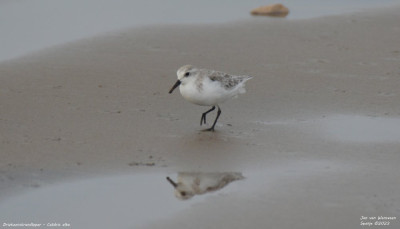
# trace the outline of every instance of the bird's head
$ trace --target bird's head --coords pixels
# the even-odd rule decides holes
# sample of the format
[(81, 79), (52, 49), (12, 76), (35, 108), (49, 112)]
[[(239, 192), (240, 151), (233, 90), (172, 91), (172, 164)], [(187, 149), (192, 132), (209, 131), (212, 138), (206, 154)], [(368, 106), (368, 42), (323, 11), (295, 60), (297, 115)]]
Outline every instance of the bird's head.
[(182, 84), (183, 85), (185, 85), (188, 81), (192, 80), (191, 75), (192, 77), (197, 69), (194, 66), (190, 65), (185, 65), (181, 67), (180, 67), (177, 72), (177, 76), (178, 80), (176, 82), (170, 90), (169, 93), (172, 93), (176, 87), (177, 87)]

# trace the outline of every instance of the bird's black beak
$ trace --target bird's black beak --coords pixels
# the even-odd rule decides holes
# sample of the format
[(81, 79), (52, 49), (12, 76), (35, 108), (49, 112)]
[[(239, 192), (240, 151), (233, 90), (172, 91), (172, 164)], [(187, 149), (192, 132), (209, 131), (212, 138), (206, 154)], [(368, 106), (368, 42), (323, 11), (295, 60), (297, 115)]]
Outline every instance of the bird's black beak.
[(169, 93), (172, 93), (174, 89), (180, 85), (181, 83), (180, 79), (179, 81), (178, 79), (177, 81), (170, 90)]
[(175, 189), (178, 185), (177, 184), (177, 183), (174, 182), (170, 177), (166, 177), (166, 178), (171, 184)]

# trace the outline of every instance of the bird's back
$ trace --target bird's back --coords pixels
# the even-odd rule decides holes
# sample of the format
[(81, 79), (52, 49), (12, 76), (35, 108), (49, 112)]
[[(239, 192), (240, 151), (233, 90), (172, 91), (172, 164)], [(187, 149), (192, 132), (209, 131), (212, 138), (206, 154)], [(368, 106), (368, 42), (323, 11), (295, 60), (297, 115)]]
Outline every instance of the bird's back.
[(227, 90), (233, 90), (238, 86), (243, 83), (252, 78), (251, 76), (242, 76), (232, 75), (222, 72), (217, 71), (205, 70), (208, 71), (208, 74), (207, 74), (210, 80), (215, 82), (219, 82), (224, 89)]

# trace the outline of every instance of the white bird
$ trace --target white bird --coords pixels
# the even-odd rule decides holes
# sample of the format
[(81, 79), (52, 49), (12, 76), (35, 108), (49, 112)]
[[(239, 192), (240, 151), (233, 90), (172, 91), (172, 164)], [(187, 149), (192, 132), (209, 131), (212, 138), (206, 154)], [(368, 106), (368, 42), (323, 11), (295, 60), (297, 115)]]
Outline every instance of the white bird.
[(202, 114), (200, 124), (206, 124), (206, 115), (215, 109), (216, 105), (218, 109), (216, 118), (211, 128), (205, 129), (205, 131), (213, 131), (217, 121), (221, 113), (221, 110), (219, 104), (233, 97), (246, 92), (244, 87), (246, 81), (252, 78), (251, 76), (240, 76), (232, 75), (222, 72), (205, 69), (199, 69), (191, 65), (186, 65), (179, 68), (177, 72), (177, 81), (170, 90), (169, 93), (173, 92), (175, 88), (179, 86), (181, 95), (188, 101), (201, 106), (212, 106), (212, 108)]

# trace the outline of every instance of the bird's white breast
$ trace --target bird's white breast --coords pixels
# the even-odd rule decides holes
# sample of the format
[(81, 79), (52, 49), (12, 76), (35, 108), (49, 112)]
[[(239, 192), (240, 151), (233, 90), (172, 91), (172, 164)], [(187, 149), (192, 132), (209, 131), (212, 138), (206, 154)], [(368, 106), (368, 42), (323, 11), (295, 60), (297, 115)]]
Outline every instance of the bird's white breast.
[(240, 88), (242, 88), (242, 84), (241, 86), (234, 89), (228, 90), (223, 87), (218, 81), (212, 81), (207, 77), (202, 78), (204, 79), (199, 80), (195, 80), (188, 82), (185, 84), (181, 84), (179, 88), (182, 96), (188, 101), (198, 105), (207, 106), (213, 106), (223, 102), (228, 99), (240, 93)]

